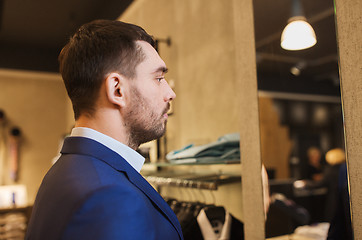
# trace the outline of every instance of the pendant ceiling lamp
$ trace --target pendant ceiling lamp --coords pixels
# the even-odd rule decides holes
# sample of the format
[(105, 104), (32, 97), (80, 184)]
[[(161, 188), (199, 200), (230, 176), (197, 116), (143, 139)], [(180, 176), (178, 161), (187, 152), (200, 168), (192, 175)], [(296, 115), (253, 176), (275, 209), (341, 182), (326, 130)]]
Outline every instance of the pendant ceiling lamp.
[(288, 20), (288, 24), (284, 29), (281, 36), (281, 48), (288, 50), (301, 50), (309, 48), (315, 45), (317, 41), (316, 36), (314, 30), (310, 24), (306, 20), (303, 13), (301, 5), (299, 0), (293, 0), (292, 11), (292, 17)]

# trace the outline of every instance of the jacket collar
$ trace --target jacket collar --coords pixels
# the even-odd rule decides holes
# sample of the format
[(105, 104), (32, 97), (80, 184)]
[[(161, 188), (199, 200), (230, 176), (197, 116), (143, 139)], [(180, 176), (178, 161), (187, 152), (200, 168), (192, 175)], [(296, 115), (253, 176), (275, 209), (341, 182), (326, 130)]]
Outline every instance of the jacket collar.
[(65, 138), (63, 146), (61, 152), (63, 154), (79, 154), (94, 157), (106, 163), (118, 171), (125, 172), (128, 176), (132, 169), (132, 168), (126, 161), (125, 159), (115, 152), (108, 148), (102, 144), (94, 140), (88, 138), (75, 136), (77, 137), (69, 137)]
[(123, 158), (118, 154), (105, 146), (94, 140), (88, 138), (80, 137), (67, 137), (64, 141), (63, 147), (61, 151), (62, 154), (78, 154), (87, 155), (98, 159), (106, 163), (118, 171), (124, 172), (130, 181), (146, 195), (160, 210), (169, 220), (176, 229), (181, 239), (182, 239), (182, 231), (179, 223), (175, 214), (163, 199), (145, 179)]
[(91, 128), (83, 127), (76, 127), (72, 129), (71, 136), (84, 137), (92, 139), (103, 145), (122, 156), (131, 166), (139, 172), (144, 164), (145, 158), (139, 153), (128, 146), (107, 135), (95, 130)]

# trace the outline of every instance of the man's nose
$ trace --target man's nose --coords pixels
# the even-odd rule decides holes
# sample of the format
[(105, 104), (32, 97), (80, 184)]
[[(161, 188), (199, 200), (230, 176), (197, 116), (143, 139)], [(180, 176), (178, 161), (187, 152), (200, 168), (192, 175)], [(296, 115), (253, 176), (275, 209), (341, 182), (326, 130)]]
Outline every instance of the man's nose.
[(176, 94), (167, 82), (167, 93), (165, 97), (165, 101), (169, 102), (176, 98)]

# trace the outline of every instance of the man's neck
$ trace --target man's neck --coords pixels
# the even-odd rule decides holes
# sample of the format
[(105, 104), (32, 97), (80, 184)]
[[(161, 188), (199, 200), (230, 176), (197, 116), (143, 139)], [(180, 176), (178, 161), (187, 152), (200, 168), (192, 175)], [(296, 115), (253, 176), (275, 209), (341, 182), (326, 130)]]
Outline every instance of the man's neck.
[(135, 150), (138, 148), (138, 144), (132, 143), (130, 142), (130, 138), (128, 132), (122, 126), (122, 121), (113, 121), (108, 119), (113, 119), (111, 118), (107, 118), (107, 116), (97, 117), (92, 117), (92, 118), (82, 115), (76, 120), (75, 125), (75, 127), (84, 127), (93, 129), (108, 136), (113, 138), (118, 141), (126, 145)]

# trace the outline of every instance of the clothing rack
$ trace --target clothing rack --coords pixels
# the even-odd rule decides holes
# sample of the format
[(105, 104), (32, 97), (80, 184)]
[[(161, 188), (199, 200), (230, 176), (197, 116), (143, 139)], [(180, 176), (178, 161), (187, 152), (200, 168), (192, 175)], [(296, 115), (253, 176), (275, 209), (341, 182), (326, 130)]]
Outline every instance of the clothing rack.
[(196, 175), (195, 175), (188, 174), (183, 176), (181, 175), (176, 177), (172, 176), (159, 176), (155, 175), (145, 176), (145, 179), (152, 184), (156, 185), (157, 187), (162, 186), (168, 186), (188, 188), (204, 189), (211, 190), (217, 190), (218, 186), (231, 183), (240, 182), (241, 178), (240, 176), (221, 174)]

